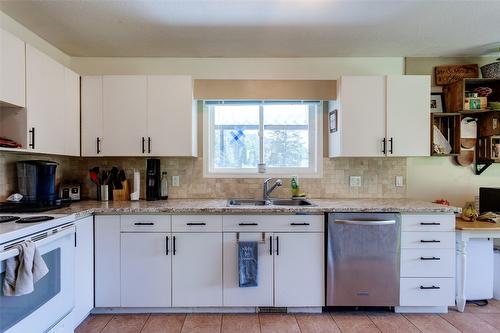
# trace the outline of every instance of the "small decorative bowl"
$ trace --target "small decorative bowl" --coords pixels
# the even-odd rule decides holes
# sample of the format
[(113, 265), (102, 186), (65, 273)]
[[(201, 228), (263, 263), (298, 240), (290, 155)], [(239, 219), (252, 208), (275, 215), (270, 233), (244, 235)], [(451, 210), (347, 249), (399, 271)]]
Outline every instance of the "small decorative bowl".
[(477, 93), (479, 97), (488, 97), (494, 91), (491, 88), (487, 87), (479, 87), (473, 90)]
[(488, 102), (489, 109), (490, 107), (493, 110), (500, 110), (500, 102)]

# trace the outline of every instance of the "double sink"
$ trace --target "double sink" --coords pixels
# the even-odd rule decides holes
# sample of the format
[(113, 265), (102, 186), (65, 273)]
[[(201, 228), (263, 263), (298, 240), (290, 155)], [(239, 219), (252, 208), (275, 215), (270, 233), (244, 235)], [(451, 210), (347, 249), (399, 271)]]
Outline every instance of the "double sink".
[(267, 200), (257, 199), (229, 199), (228, 202), (228, 206), (314, 206), (314, 204), (309, 201), (305, 199), (271, 199)]

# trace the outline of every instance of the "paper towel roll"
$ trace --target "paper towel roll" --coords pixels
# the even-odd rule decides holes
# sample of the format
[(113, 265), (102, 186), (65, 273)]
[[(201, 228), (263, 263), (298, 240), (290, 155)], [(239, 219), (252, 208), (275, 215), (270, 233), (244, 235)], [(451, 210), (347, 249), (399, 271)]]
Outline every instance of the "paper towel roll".
[(134, 201), (139, 200), (140, 194), (140, 172), (136, 170), (134, 170), (133, 175), (133, 190), (134, 192), (130, 194), (130, 198)]

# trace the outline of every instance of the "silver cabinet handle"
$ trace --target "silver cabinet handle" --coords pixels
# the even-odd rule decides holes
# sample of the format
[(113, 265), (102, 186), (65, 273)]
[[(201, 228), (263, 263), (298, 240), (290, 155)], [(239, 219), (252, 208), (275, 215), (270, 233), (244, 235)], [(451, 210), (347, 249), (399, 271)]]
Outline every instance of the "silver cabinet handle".
[(394, 220), (335, 220), (335, 223), (341, 224), (360, 225), (366, 225), (364, 226), (373, 225), (391, 225), (396, 223), (396, 221)]

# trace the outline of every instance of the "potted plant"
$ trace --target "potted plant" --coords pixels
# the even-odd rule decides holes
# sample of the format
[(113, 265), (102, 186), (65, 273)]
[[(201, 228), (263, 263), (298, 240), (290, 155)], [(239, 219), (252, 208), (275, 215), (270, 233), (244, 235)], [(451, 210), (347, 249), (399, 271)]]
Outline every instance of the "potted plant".
[[(483, 66), (481, 68), (482, 77), (485, 78), (500, 78), (500, 58), (496, 58), (497, 61)], [(499, 50), (500, 52), (500, 47)]]

